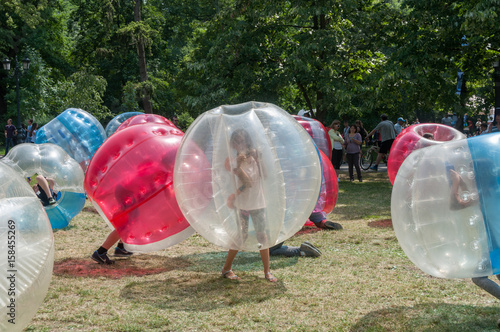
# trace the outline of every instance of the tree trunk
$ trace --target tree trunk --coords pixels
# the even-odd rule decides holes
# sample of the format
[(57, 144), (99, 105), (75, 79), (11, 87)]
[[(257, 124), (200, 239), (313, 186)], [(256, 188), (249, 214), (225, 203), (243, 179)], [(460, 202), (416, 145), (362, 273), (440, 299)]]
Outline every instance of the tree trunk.
[(303, 95), (304, 98), (311, 114), (313, 113), (313, 109), (311, 101), (309, 98), (309, 97), (305, 88), (301, 83), (297, 81), (297, 86), (298, 84), (299, 89)]
[[(140, 80), (142, 82), (147, 82), (148, 78), (145, 53), (144, 42), (141, 38), (138, 38), (137, 46), (138, 58), (139, 62)], [(143, 88), (143, 106), (145, 113), (152, 113), (152, 105), (150, 99), (150, 93), (148, 89)], [(141, 8), (142, 0), (136, 0), (134, 11), (134, 21), (138, 22), (141, 21)]]

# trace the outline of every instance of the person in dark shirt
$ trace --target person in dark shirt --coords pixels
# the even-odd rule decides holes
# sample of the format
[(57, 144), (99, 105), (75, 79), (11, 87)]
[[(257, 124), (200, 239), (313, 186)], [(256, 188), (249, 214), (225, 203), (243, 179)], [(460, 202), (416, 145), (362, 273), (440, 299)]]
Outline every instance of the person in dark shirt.
[(6, 142), (5, 155), (7, 155), (9, 148), (14, 146), (14, 137), (17, 136), (17, 131), (16, 127), (12, 124), (12, 119), (8, 119), (7, 124), (5, 127), (5, 134)]

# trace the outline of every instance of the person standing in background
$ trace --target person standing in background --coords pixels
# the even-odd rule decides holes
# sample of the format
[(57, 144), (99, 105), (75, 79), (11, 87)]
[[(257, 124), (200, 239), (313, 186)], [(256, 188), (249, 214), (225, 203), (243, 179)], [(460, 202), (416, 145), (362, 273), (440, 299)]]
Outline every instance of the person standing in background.
[(338, 171), (339, 171), (343, 156), (343, 148), (344, 140), (342, 136), (339, 131), (340, 125), (340, 120), (334, 120), (330, 126), (332, 128), (328, 132), (331, 141), (332, 147), (332, 157), (331, 161), (338, 176)]
[(448, 126), (452, 126), (452, 121), (454, 121), (450, 118), (448, 113), (447, 112), (443, 118), (442, 117), (441, 123)]
[(17, 130), (15, 126), (13, 125), (12, 124), (12, 119), (8, 119), (7, 121), (7, 125), (5, 127), (5, 136), (6, 140), (5, 151), (5, 155), (7, 155), (9, 150), (9, 148), (14, 146), (14, 138), (17, 134)]
[(32, 131), (31, 129), (32, 134), (31, 139), (31, 143), (35, 143), (35, 139), (37, 130), (38, 129), (38, 125), (37, 123), (33, 123), (32, 126)]
[(28, 120), (27, 132), (26, 139), (25, 138), (25, 143), (31, 143), (32, 131), (33, 118)]
[(367, 139), (371, 136), (377, 131), (379, 131), (381, 138), (381, 144), (376, 161), (376, 164), (369, 168), (375, 171), (378, 171), (378, 166), (382, 159), (386, 157), (390, 150), (396, 136), (396, 132), (394, 126), (392, 122), (388, 120), (387, 114), (381, 114), (381, 122), (368, 134)]
[(345, 136), (346, 150), (350, 181), (354, 181), (353, 166), (356, 168), (356, 171), (359, 182), (362, 182), (362, 178), (360, 166), (360, 155), (361, 149), (360, 147), (363, 141), (361, 135), (357, 131), (356, 125), (351, 125), (350, 130), (346, 137)]
[(397, 122), (394, 126), (396, 132), (396, 136), (399, 135), (404, 128), (405, 120), (401, 117), (400, 116), (397, 120)]

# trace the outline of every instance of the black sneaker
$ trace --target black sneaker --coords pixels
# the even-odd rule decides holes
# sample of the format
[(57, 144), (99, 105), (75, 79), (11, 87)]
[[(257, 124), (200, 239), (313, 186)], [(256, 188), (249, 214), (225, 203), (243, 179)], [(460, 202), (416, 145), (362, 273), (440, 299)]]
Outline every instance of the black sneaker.
[(324, 224), (324, 228), (327, 229), (336, 230), (340, 230), (344, 228), (341, 225), (341, 224), (330, 221), (325, 221)]
[(50, 197), (48, 200), (49, 205), (53, 205), (56, 204), (56, 200), (54, 198)]
[(306, 243), (302, 243), (300, 246), (300, 248), (301, 254), (302, 254), (306, 257), (319, 257), (321, 254), (321, 252), (315, 247), (310, 244)]
[(117, 257), (129, 257), (134, 254), (133, 253), (121, 248), (117, 247), (115, 249), (114, 256)]
[(101, 255), (100, 256), (96, 250), (92, 255), (91, 258), (98, 263), (101, 264), (111, 265), (115, 263), (115, 261), (109, 259), (109, 258), (106, 253), (104, 253)]
[(316, 247), (311, 243), (308, 241), (304, 241), (304, 244), (308, 244), (307, 245), (312, 247), (316, 250), (321, 254), (322, 254), (321, 250)]

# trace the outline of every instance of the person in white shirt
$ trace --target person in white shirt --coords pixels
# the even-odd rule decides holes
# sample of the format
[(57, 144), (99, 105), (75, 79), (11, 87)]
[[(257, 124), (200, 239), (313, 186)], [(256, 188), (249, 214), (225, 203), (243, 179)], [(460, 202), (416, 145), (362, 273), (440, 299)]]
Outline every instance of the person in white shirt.
[(340, 125), (340, 120), (334, 120), (330, 126), (331, 128), (328, 133), (331, 141), (332, 147), (332, 156), (331, 161), (337, 173), (339, 171), (343, 156), (343, 149), (344, 139), (339, 131)]

